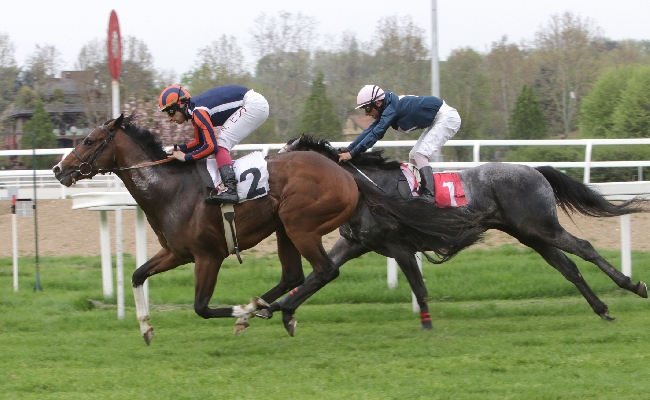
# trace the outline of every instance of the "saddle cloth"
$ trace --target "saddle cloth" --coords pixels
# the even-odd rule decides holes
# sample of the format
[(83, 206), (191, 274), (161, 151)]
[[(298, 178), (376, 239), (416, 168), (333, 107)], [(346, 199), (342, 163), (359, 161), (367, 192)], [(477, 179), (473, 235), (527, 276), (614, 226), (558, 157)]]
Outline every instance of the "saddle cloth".
[[(449, 172), (443, 172), (441, 173), (433, 173), (434, 181), (435, 201), (435, 205), (440, 208), (449, 207), (461, 207), (468, 204), (464, 191), (462, 183), (458, 174)], [(418, 192), (419, 182), (419, 172), (417, 176), (414, 172), (415, 166), (408, 164), (401, 164), (401, 169), (403, 174), (408, 182), (413, 197), (420, 196)]]
[[(234, 161), (233, 168), (238, 181), (237, 190), (239, 198), (239, 203), (249, 200), (251, 200), (268, 195), (269, 189), (267, 163), (262, 152), (257, 151), (249, 154)], [(206, 159), (207, 169), (213, 181), (215, 189), (219, 193), (223, 192), (225, 189), (221, 182), (221, 177), (216, 164), (216, 159)]]

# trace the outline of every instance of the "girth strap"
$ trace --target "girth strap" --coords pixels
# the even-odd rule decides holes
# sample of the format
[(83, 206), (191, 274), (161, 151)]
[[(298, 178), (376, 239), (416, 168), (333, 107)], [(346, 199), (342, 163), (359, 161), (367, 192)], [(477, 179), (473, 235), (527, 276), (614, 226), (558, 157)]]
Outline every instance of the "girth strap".
[(236, 234), (235, 221), (234, 223), (235, 215), (234, 208), (233, 204), (226, 203), (222, 203), (221, 208), (222, 208), (222, 212), (224, 227), (225, 237), (228, 249), (229, 254), (236, 254), (238, 260), (241, 265), (243, 263), (239, 252)]

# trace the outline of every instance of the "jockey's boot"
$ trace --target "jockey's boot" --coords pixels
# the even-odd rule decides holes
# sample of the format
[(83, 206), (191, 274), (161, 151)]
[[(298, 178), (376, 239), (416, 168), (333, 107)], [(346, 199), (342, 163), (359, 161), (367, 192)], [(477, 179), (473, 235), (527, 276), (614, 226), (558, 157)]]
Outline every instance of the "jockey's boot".
[(435, 203), (434, 188), (434, 181), (433, 174), (431, 166), (427, 166), (419, 169), (421, 180), (419, 189), (420, 197), (432, 203)]
[(219, 170), (222, 181), (226, 189), (225, 191), (217, 195), (211, 195), (204, 201), (211, 204), (220, 203), (227, 203), (236, 204), (239, 200), (237, 192), (237, 182), (232, 164), (227, 164), (219, 167)]

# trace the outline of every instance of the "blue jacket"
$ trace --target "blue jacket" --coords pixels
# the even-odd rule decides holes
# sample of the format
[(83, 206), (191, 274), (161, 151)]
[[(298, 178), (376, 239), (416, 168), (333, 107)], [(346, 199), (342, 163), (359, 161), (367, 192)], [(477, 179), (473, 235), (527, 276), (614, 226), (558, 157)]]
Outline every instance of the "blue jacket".
[(390, 91), (386, 91), (382, 106), (383, 110), (381, 115), (349, 145), (350, 153), (351, 156), (361, 153), (374, 146), (375, 143), (382, 138), (389, 127), (407, 132), (417, 129), (423, 129), (431, 126), (443, 102), (442, 100), (434, 96), (407, 96), (399, 97)]
[(187, 109), (194, 128), (194, 138), (191, 142), (179, 145), (180, 150), (186, 153), (184, 160), (189, 161), (201, 159), (217, 152), (218, 148), (214, 127), (223, 125), (232, 114), (243, 105), (243, 99), (249, 89), (235, 85), (227, 85), (213, 88), (199, 95), (190, 98)]

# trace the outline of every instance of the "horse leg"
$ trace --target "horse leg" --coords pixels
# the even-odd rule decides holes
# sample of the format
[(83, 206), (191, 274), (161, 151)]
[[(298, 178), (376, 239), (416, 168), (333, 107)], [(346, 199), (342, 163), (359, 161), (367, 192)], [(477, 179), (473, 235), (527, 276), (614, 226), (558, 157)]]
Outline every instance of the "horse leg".
[[(338, 270), (343, 264), (352, 259), (369, 252), (369, 249), (360, 243), (355, 241), (340, 237), (334, 245), (328, 254), (333, 263), (334, 267)], [(272, 317), (273, 313), (282, 309), (281, 302), (285, 307), (288, 313), (293, 314), (297, 308), (301, 305), (294, 296), (289, 295), (279, 302), (272, 303), (269, 308), (261, 311), (258, 315), (263, 318), (268, 319)], [(302, 286), (294, 286), (294, 289), (305, 294), (311, 290), (307, 297), (308, 298), (332, 280), (336, 278), (337, 274), (329, 282), (317, 282), (313, 272), (306, 277)]]
[(582, 275), (579, 271), (576, 264), (570, 259), (559, 249), (546, 244), (537, 242), (533, 244), (524, 243), (539, 253), (544, 259), (548, 263), (556, 269), (569, 281), (574, 284), (597, 315), (606, 320), (611, 321), (616, 320), (609, 315), (608, 306), (599, 299), (589, 286)]
[(154, 329), (149, 326), (150, 315), (146, 303), (143, 285), (148, 277), (177, 267), (185, 262), (177, 257), (170, 251), (163, 248), (153, 257), (137, 269), (132, 276), (132, 284), (136, 310), (136, 315), (139, 322), (141, 333), (147, 345), (149, 345), (154, 335)]
[(270, 304), (293, 288), (297, 287), (303, 283), (305, 279), (301, 259), (301, 255), (282, 227), (276, 231), (278, 251), (278, 256), (282, 266), (282, 276), (280, 282), (273, 288), (263, 295), (261, 297)]
[(647, 285), (643, 282), (632, 283), (631, 279), (615, 268), (600, 255), (593, 247), (589, 241), (577, 238), (562, 228), (562, 232), (550, 239), (550, 244), (564, 251), (568, 252), (596, 265), (616, 283), (620, 287), (638, 295), (643, 298), (648, 298)]
[(432, 330), (432, 323), (427, 301), (428, 301), (428, 292), (414, 254), (409, 250), (399, 249), (401, 250), (391, 252), (391, 256), (395, 259), (400, 268), (406, 277), (415, 296), (420, 309), (421, 329), (426, 330)]
[(216, 318), (238, 318), (238, 323), (235, 327), (235, 334), (240, 333), (248, 327), (248, 318), (260, 308), (269, 306), (263, 299), (254, 297), (249, 304), (240, 305), (231, 307), (213, 308), (208, 307), (217, 283), (217, 277), (224, 257), (212, 253), (196, 257), (195, 262), (195, 288), (194, 309), (196, 314), (205, 319)]

